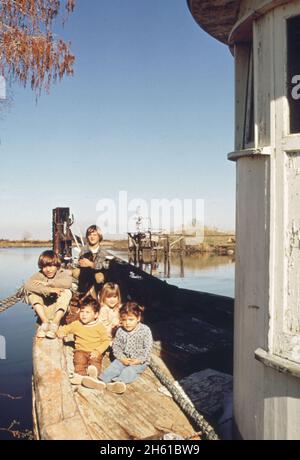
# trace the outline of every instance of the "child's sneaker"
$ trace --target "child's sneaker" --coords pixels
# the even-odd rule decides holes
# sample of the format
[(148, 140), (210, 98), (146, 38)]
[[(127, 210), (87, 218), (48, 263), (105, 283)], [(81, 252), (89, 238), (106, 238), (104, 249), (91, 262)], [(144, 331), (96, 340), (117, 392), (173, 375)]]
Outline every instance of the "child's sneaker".
[(42, 323), (38, 328), (37, 330), (36, 337), (39, 338), (45, 338), (49, 327), (49, 323)]
[(78, 374), (75, 373), (70, 379), (70, 383), (73, 385), (81, 385), (83, 377), (82, 375)]
[(98, 371), (96, 367), (97, 366), (91, 365), (89, 365), (87, 369), (87, 375), (92, 378), (95, 379), (97, 379), (98, 375)]
[(46, 333), (46, 337), (50, 339), (54, 339), (58, 336), (56, 334), (58, 329), (58, 325), (52, 322), (49, 325), (48, 331)]
[(101, 390), (105, 389), (106, 385), (104, 382), (93, 378), (89, 376), (84, 376), (81, 383), (82, 385), (82, 386), (93, 389)]
[(109, 383), (106, 385), (107, 389), (108, 390), (114, 393), (119, 394), (123, 394), (126, 390), (126, 384), (123, 382), (111, 382), (113, 383)]

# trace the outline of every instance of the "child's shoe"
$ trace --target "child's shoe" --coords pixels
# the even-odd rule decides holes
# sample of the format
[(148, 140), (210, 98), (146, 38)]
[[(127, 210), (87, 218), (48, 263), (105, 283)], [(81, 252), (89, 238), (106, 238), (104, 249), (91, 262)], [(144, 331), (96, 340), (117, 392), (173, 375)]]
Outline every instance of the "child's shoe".
[(75, 373), (74, 374), (70, 379), (70, 383), (73, 385), (81, 385), (83, 377), (82, 375)]
[(118, 394), (123, 394), (126, 390), (126, 384), (123, 382), (111, 382), (113, 383), (109, 383), (106, 385), (107, 389), (113, 393)]
[(58, 325), (57, 324), (52, 322), (49, 325), (48, 331), (46, 333), (46, 337), (50, 339), (54, 339), (58, 336), (56, 334), (58, 329)]
[(87, 375), (92, 378), (95, 379), (97, 379), (98, 375), (98, 371), (96, 367), (97, 366), (91, 365), (89, 365), (87, 369)]
[(82, 386), (93, 389), (101, 390), (105, 389), (106, 385), (104, 382), (93, 378), (89, 376), (84, 376), (81, 383), (82, 385)]
[(49, 328), (49, 323), (43, 323), (38, 327), (36, 335), (37, 338), (45, 338), (46, 336), (46, 334)]

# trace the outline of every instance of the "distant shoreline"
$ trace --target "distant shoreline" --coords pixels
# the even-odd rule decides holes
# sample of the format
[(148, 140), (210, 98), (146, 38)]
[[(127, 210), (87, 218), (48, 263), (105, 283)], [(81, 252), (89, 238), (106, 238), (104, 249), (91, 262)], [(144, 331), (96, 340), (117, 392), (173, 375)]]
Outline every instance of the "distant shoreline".
[[(235, 250), (235, 236), (224, 233), (218, 233), (220, 234), (209, 235), (205, 235), (204, 242), (196, 245), (186, 247), (186, 254), (199, 253), (212, 253), (217, 252), (223, 254), (232, 254)], [(52, 248), (52, 240), (12, 240), (0, 239), (0, 249), (3, 248)], [(128, 251), (128, 242), (126, 238), (121, 240), (103, 240), (101, 244), (102, 248), (107, 250), (122, 251)], [(74, 243), (72, 247), (77, 247)]]
[(17, 248), (26, 247), (30, 248), (37, 247), (52, 247), (52, 241), (42, 241), (44, 240), (39, 241), (35, 240), (33, 241), (13, 240), (0, 240), (0, 248)]
[[(52, 240), (30, 240), (26, 241), (22, 240), (0, 240), (0, 248), (52, 248)], [(116, 250), (127, 250), (127, 244), (128, 246), (127, 240), (106, 240), (101, 243), (101, 247), (108, 249), (108, 248)], [(73, 247), (77, 247), (74, 244)]]

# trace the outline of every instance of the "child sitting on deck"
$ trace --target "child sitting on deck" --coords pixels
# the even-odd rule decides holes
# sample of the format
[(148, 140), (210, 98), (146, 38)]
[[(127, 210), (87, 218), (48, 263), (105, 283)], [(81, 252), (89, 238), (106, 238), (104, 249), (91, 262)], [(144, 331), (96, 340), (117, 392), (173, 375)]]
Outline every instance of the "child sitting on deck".
[(118, 284), (112, 283), (110, 282), (105, 284), (100, 292), (99, 298), (100, 310), (99, 316), (99, 320), (105, 327), (112, 344), (112, 340), (116, 333), (117, 329), (120, 325), (120, 318), (119, 311), (121, 307), (121, 297), (120, 290)]
[(65, 326), (60, 327), (57, 334), (59, 338), (63, 338), (69, 334), (73, 334), (75, 339), (74, 362), (75, 374), (71, 381), (74, 384), (81, 384), (82, 376), (88, 375), (92, 378), (96, 379), (97, 375), (101, 372), (101, 368), (103, 355), (109, 346), (110, 340), (106, 332), (104, 325), (98, 321), (99, 309), (97, 301), (92, 297), (87, 297), (80, 302), (79, 320), (73, 322)]
[(48, 338), (52, 339), (56, 338), (56, 332), (61, 320), (67, 311), (72, 294), (70, 289), (72, 285), (72, 279), (71, 272), (67, 270), (61, 269), (61, 263), (58, 255), (51, 250), (46, 250), (39, 256), (38, 264), (40, 271), (32, 276), (25, 284), (25, 298), (27, 303), (31, 304), (38, 317), (38, 321), (41, 325), (38, 329), (36, 337), (41, 338)]
[(127, 302), (120, 310), (121, 326), (117, 331), (113, 344), (113, 352), (115, 359), (99, 376), (99, 381), (85, 377), (81, 384), (89, 388), (104, 389), (105, 387), (113, 393), (121, 394), (125, 392), (126, 388), (126, 384), (134, 382), (138, 377), (147, 367), (149, 363), (153, 342), (151, 331), (149, 327), (141, 323), (142, 315), (144, 308), (134, 302)]

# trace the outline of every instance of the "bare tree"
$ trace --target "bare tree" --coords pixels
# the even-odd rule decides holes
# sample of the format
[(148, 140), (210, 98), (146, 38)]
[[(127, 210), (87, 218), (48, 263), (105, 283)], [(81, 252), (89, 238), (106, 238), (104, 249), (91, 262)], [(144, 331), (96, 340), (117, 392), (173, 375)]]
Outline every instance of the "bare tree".
[(62, 40), (54, 38), (53, 30), (53, 22), (60, 12), (62, 3), (64, 5), (66, 16), (73, 11), (76, 0), (0, 0), (0, 73), (9, 81), (17, 81), (25, 86), (28, 82), (38, 95), (42, 89), (48, 90), (52, 82), (62, 78), (66, 75), (72, 75), (75, 57), (70, 50), (70, 45)]

